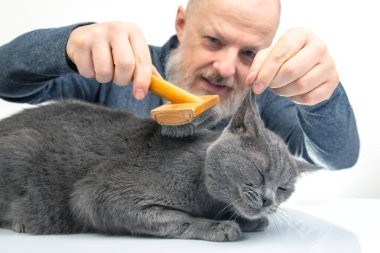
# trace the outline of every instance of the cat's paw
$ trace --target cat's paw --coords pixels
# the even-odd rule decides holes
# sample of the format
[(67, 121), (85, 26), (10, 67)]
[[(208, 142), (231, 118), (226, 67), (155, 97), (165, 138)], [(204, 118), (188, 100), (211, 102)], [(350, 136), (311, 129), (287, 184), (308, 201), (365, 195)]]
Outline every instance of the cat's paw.
[(26, 233), (25, 225), (21, 223), (15, 223), (12, 228), (12, 230), (13, 230), (18, 233)]
[(215, 221), (214, 226), (211, 227), (208, 235), (207, 236), (206, 240), (215, 241), (220, 241), (218, 242), (225, 241), (233, 241), (239, 238), (242, 232), (239, 226), (236, 222), (232, 221)]
[(269, 221), (267, 217), (261, 217), (261, 218), (253, 220), (251, 220), (239, 219), (238, 222), (243, 232), (260, 232), (264, 230), (268, 227), (269, 223)]

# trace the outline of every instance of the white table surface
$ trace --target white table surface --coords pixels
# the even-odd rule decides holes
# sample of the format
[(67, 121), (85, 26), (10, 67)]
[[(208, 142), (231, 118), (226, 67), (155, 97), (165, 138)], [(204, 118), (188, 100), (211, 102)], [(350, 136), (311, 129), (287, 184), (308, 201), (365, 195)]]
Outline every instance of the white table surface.
[(267, 253), (278, 252), (306, 253), (314, 252), (355, 253), (359, 252), (368, 253), (380, 253), (380, 221), (378, 217), (380, 213), (380, 199), (345, 199), (343, 200), (291, 200), (284, 204), (279, 213), (271, 218), (271, 224), (266, 231), (257, 233), (246, 233), (239, 241), (218, 243), (205, 241), (149, 238), (140, 238), (125, 236), (108, 236), (96, 234), (59, 235), (37, 236), (21, 234), (0, 228), (0, 253), (17, 252), (34, 252), (38, 253), (51, 252), (57, 253), (62, 252), (66, 253), (77, 252), (169, 252), (194, 252), (198, 253), (205, 252), (235, 252)]

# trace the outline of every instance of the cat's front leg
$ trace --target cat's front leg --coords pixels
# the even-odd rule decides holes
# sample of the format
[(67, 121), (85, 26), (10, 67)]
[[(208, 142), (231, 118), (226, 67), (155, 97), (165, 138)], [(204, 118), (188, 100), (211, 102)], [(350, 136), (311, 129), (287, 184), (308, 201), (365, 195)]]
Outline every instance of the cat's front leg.
[(264, 230), (268, 227), (269, 223), (269, 222), (268, 218), (264, 216), (265, 217), (257, 218), (259, 219), (250, 220), (240, 217), (236, 219), (236, 221), (239, 225), (242, 231), (245, 232), (259, 232)]
[(215, 220), (193, 217), (181, 211), (169, 209), (161, 206), (156, 206), (143, 210), (145, 211), (139, 213), (139, 219), (141, 223), (133, 228), (132, 229), (135, 233), (158, 236), (159, 237), (177, 238), (186, 239), (198, 239), (212, 241), (233, 241), (239, 238), (241, 234), (241, 230), (239, 226), (235, 221)]

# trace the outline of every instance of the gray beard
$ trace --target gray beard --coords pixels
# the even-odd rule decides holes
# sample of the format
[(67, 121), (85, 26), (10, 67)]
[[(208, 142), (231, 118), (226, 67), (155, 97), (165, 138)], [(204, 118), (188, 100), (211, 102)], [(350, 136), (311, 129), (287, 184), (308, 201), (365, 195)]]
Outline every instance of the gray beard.
[(212, 69), (202, 70), (198, 72), (193, 73), (189, 73), (183, 63), (181, 50), (180, 45), (169, 53), (166, 65), (166, 76), (168, 81), (194, 94), (199, 96), (204, 95), (211, 95), (204, 91), (205, 92), (195, 91), (191, 90), (191, 84), (195, 82), (196, 78), (200, 76), (205, 76), (210, 80), (214, 82), (234, 89), (233, 93), (227, 98), (223, 100), (218, 104), (212, 108), (216, 113), (218, 117), (217, 121), (227, 118), (231, 117), (241, 104), (249, 89), (249, 87), (242, 89), (237, 88), (237, 83), (235, 79), (231, 78), (224, 78), (219, 75), (216, 70)]

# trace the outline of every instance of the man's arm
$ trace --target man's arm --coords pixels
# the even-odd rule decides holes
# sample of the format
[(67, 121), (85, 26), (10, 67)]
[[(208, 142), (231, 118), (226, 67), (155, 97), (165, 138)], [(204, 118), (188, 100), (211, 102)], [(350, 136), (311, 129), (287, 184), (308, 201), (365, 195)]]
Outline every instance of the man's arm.
[(66, 50), (66, 44), (71, 31), (80, 25), (73, 25), (65, 27), (50, 29), (46, 29), (36, 30), (22, 35), (7, 44), (0, 47), (0, 97), (8, 101), (19, 102), (37, 103), (60, 97), (74, 97), (88, 100), (92, 100), (95, 92), (94, 88), (94, 83), (89, 84), (89, 80), (87, 80), (75, 72), (75, 66), (67, 59)]
[(260, 94), (270, 86), (270, 91), (265, 92), (267, 101), (261, 101), (262, 107), (262, 113), (268, 127), (281, 136), (289, 146), (292, 153), (326, 168), (335, 169), (345, 168), (353, 166), (358, 159), (359, 147), (359, 140), (354, 115), (344, 90), (339, 81), (339, 76), (333, 59), (329, 53), (325, 44), (312, 32), (308, 29), (302, 28), (294, 28), (284, 33), (274, 45), (258, 52), (255, 57), (246, 81), (247, 85), (253, 83), (253, 89), (256, 94)]
[(258, 96), (258, 100), (263, 119), (267, 127), (282, 137), (288, 145), (291, 153), (308, 161), (322, 166), (328, 169), (339, 169), (351, 167), (355, 164), (358, 158), (360, 146), (355, 117), (344, 90), (340, 83), (337, 88), (329, 99), (313, 106), (297, 105), (287, 98), (277, 96), (269, 89), (262, 94)]
[(0, 97), (10, 101), (36, 103), (60, 97), (72, 97), (96, 102), (99, 89), (104, 89), (103, 83), (114, 83), (121, 86), (126, 86), (133, 81), (133, 94), (138, 99), (145, 98), (150, 82), (151, 71), (157, 72), (152, 65), (148, 46), (140, 29), (132, 23), (116, 22), (109, 23), (76, 25), (61, 28), (37, 30), (23, 35), (0, 48)]

